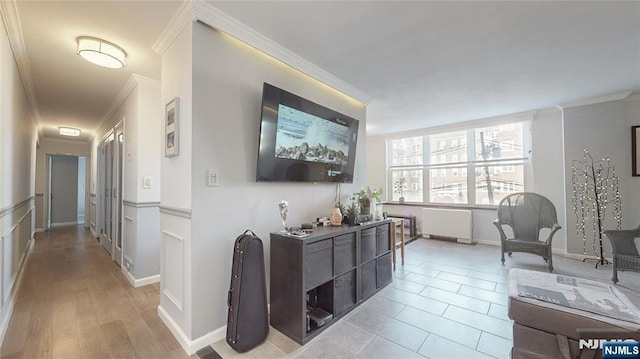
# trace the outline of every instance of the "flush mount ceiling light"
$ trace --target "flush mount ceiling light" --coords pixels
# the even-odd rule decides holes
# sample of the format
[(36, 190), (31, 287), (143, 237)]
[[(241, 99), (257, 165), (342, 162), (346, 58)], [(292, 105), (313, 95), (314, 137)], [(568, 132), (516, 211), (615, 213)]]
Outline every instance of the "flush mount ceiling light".
[(121, 68), (125, 66), (126, 53), (123, 49), (116, 45), (107, 41), (98, 38), (82, 36), (77, 38), (77, 54), (84, 58), (86, 60), (97, 65), (109, 68)]
[(59, 127), (59, 131), (60, 135), (68, 136), (72, 136), (76, 137), (79, 136), (81, 131), (78, 129), (66, 127)]

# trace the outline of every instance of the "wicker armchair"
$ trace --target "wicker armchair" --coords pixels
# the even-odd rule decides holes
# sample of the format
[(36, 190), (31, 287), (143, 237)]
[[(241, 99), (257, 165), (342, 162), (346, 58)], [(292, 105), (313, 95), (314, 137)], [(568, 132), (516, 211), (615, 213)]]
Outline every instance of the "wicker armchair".
[(617, 284), (618, 280), (617, 271), (633, 271), (640, 272), (640, 255), (633, 239), (640, 237), (640, 224), (633, 229), (627, 230), (606, 230), (605, 233), (606, 237), (610, 240), (612, 248), (613, 264), (613, 274), (612, 281)]
[[(552, 239), (554, 235), (561, 227), (557, 223), (556, 209), (551, 201), (545, 197), (535, 193), (523, 192), (508, 195), (500, 201), (497, 211), (497, 218), (493, 223), (498, 229), (501, 239), (501, 260), (504, 265), (504, 252), (511, 256), (512, 252), (526, 252), (541, 256), (548, 264), (549, 271), (553, 271), (552, 252)], [(550, 232), (545, 241), (538, 240), (541, 228), (549, 228)], [(514, 235), (512, 239), (507, 237), (502, 225), (507, 225), (511, 227)]]

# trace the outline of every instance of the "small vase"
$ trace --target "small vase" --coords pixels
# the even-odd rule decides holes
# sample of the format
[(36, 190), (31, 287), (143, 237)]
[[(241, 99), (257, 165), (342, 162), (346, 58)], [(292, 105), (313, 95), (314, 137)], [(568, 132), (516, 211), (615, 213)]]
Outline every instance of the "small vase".
[(402, 195), (399, 199), (399, 203), (404, 203), (405, 201), (405, 199)]
[(339, 226), (342, 224), (343, 218), (342, 214), (339, 208), (334, 208), (332, 211), (330, 218), (330, 224), (333, 226)]
[(376, 203), (375, 207), (374, 208), (374, 218), (377, 222), (378, 221), (383, 219), (382, 211), (383, 213), (383, 207), (382, 203)]

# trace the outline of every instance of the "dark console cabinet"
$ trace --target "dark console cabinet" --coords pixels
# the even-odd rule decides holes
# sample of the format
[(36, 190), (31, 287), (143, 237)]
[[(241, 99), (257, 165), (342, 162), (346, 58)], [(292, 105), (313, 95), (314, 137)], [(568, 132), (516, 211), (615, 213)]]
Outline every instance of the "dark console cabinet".
[[(392, 281), (390, 226), (390, 220), (384, 220), (359, 226), (321, 227), (308, 236), (301, 238), (279, 233), (271, 233), (270, 258), (270, 321), (272, 326), (300, 344), (306, 343), (345, 314)], [(334, 318), (318, 327), (307, 316), (307, 308), (319, 308)]]

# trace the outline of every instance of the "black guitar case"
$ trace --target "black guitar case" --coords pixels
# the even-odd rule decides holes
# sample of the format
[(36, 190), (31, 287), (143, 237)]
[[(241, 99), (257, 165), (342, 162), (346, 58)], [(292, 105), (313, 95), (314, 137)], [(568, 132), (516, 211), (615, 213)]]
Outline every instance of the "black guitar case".
[(264, 259), (263, 246), (261, 239), (248, 229), (235, 240), (234, 248), (231, 281), (228, 297), (228, 314), (226, 342), (235, 350), (240, 353), (248, 351), (258, 346), (266, 340), (269, 330)]

